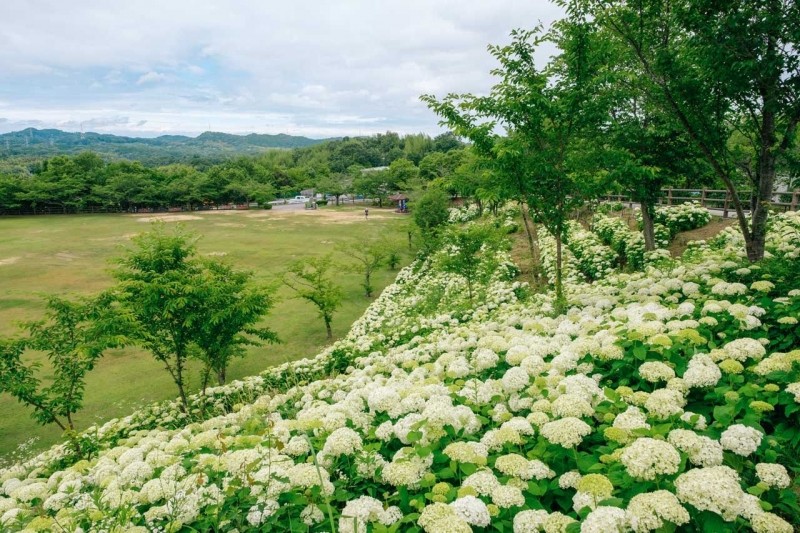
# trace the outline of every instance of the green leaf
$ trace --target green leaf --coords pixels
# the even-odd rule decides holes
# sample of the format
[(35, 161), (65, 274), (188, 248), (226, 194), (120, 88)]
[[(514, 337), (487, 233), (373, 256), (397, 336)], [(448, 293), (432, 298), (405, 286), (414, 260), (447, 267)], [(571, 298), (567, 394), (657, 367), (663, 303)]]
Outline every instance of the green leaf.
[(645, 346), (640, 344), (634, 347), (632, 351), (635, 358), (642, 361), (646, 359), (648, 350)]
[(477, 471), (477, 469), (476, 465), (469, 463), (464, 463), (459, 465), (459, 469), (462, 473), (466, 475), (470, 475)]

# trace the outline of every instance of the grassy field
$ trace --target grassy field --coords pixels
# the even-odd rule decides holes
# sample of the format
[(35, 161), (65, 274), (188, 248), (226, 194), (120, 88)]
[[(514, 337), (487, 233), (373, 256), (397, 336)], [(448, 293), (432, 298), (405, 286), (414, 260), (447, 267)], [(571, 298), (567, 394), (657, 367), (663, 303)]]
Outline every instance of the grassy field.
[[(132, 236), (149, 228), (152, 215), (133, 215), (48, 216), (0, 218), (0, 335), (17, 334), (16, 321), (40, 318), (43, 310), (42, 294), (93, 294), (111, 285), (112, 258), (122, 255)], [(336, 242), (358, 243), (371, 238), (388, 238), (397, 242), (401, 250), (407, 250), (406, 230), (408, 219), (389, 210), (371, 209), (369, 220), (364, 220), (363, 208), (322, 208), (316, 211), (293, 210), (204, 212), (162, 216), (169, 223), (180, 223), (200, 236), (198, 250), (200, 254), (224, 255), (235, 267), (253, 270), (260, 281), (276, 280), (293, 259), (333, 252)], [(76, 416), (79, 427), (129, 413), (136, 405), (174, 397), (177, 391), (166, 371), (146, 353), (132, 347), (108, 352), (88, 377), (84, 409)], [(247, 358), (233, 361), (228, 373), (230, 380), (254, 374), (273, 364), (316, 354), (326, 344), (324, 324), (310, 304), (294, 298), (286, 287), (278, 289), (279, 300), (264, 322), (284, 340), (283, 344), (252, 348)], [(0, 458), (10, 453), (23, 441), (36, 437), (36, 449), (60, 440), (58, 427), (40, 427), (29, 417), (29, 411), (6, 394), (1, 394), (0, 402)], [(346, 294), (343, 305), (334, 318), (333, 327), (336, 338), (344, 335), (370, 302), (363, 294), (357, 273), (343, 271), (336, 276)], [(374, 280), (378, 292), (393, 280), (396, 273), (382, 268)], [(334, 252), (341, 264), (348, 262), (345, 254)], [(198, 371), (192, 371), (192, 386), (198, 383)], [(404, 253), (403, 266), (409, 262), (409, 255)]]

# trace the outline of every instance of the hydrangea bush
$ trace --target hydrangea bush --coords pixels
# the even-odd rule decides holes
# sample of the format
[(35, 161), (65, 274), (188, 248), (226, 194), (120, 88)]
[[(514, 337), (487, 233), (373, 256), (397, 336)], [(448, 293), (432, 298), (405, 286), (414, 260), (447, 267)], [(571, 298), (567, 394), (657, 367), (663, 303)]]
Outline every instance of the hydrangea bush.
[[(673, 530), (791, 532), (800, 519), (797, 497), (800, 448), (800, 366), (800, 288), (779, 292), (767, 273), (747, 265), (737, 235), (728, 232), (713, 242), (693, 246), (684, 262), (658, 261), (643, 272), (612, 274), (592, 284), (577, 280), (566, 283), (570, 310), (555, 317), (551, 294), (532, 295), (511, 278), (505, 255), (496, 259), (501, 268), (482, 288), (481, 305), (465, 306), (464, 279), (440, 271), (435, 255), (404, 270), (353, 327), (349, 335), (313, 359), (284, 364), (247, 381), (233, 383), (191, 402), (211, 402), (215, 417), (182, 419), (164, 403), (90, 431), (97, 452), (79, 461), (60, 446), (0, 472), (0, 526), (6, 530), (51, 531), (412, 531), (600, 532)], [(774, 259), (797, 259), (800, 215), (776, 215), (767, 248)]]
[(448, 211), (448, 224), (464, 223), (475, 219), (480, 216), (480, 210), (477, 204), (471, 204), (467, 206), (451, 208)]
[(579, 222), (569, 221), (567, 225), (567, 246), (576, 260), (576, 266), (589, 281), (598, 280), (610, 274), (616, 269), (618, 262), (618, 254), (600, 240), (596, 234), (583, 228)]
[[(682, 204), (666, 206), (656, 206), (653, 220), (655, 224), (660, 224), (667, 228), (671, 239), (678, 233), (700, 228), (708, 224), (711, 220), (711, 214), (709, 210), (698, 202), (688, 202)], [(641, 212), (637, 211), (636, 216), (641, 228)]]
[[(645, 265), (645, 242), (641, 231), (632, 231), (625, 220), (618, 217), (608, 216), (598, 212), (592, 219), (592, 231), (596, 234), (600, 241), (608, 246), (617, 254), (619, 264), (624, 266), (631, 270), (642, 270)], [(654, 224), (655, 246), (661, 249), (668, 247), (671, 239), (669, 230), (663, 224)]]

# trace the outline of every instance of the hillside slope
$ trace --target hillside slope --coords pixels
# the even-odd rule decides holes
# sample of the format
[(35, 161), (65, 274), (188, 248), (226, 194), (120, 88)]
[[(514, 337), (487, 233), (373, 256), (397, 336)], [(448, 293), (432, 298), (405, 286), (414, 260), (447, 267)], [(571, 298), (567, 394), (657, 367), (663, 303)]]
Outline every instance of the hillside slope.
[(108, 134), (68, 132), (55, 129), (38, 130), (32, 127), (21, 131), (0, 134), (0, 158), (32, 156), (46, 157), (63, 154), (73, 154), (89, 150), (111, 157), (139, 160), (147, 164), (166, 163), (193, 157), (216, 158), (259, 153), (274, 148), (288, 149), (314, 145), (326, 141), (282, 134), (275, 135), (261, 134), (237, 135), (215, 132), (205, 132), (196, 137), (176, 135), (166, 135), (153, 138), (128, 137)]
[[(550, 294), (531, 295), (524, 285), (510, 280), (514, 269), (503, 261), (490, 282), (479, 288), (475, 305), (468, 302), (462, 277), (442, 272), (439, 255), (405, 269), (370, 307), (347, 336), (314, 359), (282, 365), (253, 378), (213, 390), (208, 408), (217, 415), (191, 422), (171, 403), (154, 406), (86, 433), (82, 460), (65, 445), (0, 472), (0, 524), (11, 530), (48, 531), (57, 523), (63, 530), (148, 531), (431, 531), (670, 531), (681, 525), (691, 530), (720, 531), (740, 528), (790, 532), (800, 518), (796, 497), (798, 464), (800, 395), (800, 288), (789, 288), (781, 275), (745, 265), (738, 234), (728, 229), (710, 243), (692, 246), (682, 262), (662, 258), (642, 272), (610, 275), (592, 284), (572, 280), (567, 286), (570, 311), (556, 317)], [(775, 216), (768, 246), (774, 261), (796, 262), (800, 253), (800, 215)], [(204, 400), (195, 396), (193, 417), (198, 415)]]

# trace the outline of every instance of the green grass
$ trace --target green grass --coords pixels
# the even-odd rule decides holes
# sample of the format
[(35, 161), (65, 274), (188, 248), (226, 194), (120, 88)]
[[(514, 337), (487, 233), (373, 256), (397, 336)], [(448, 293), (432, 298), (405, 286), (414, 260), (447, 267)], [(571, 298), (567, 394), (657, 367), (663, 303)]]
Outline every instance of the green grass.
[[(112, 258), (122, 255), (132, 236), (149, 228), (141, 219), (148, 215), (91, 215), (0, 218), (0, 335), (17, 335), (16, 322), (40, 318), (44, 309), (42, 294), (93, 294), (111, 285)], [(405, 251), (407, 218), (387, 210), (371, 209), (369, 222), (363, 219), (363, 207), (339, 207), (310, 212), (261, 211), (196, 213), (197, 219), (181, 221), (185, 228), (201, 236), (197, 246), (200, 254), (221, 254), (236, 267), (253, 270), (258, 280), (267, 282), (277, 280), (292, 259), (333, 252), (339, 262), (347, 262), (346, 255), (334, 251), (335, 243), (387, 237), (394, 240)], [(131, 412), (136, 405), (175, 397), (176, 389), (166, 371), (147, 353), (132, 347), (109, 351), (87, 378), (84, 409), (75, 417), (79, 428)], [(263, 323), (278, 333), (284, 344), (252, 348), (246, 358), (234, 360), (229, 369), (229, 380), (258, 373), (270, 365), (317, 354), (326, 344), (324, 324), (309, 303), (293, 298), (290, 290), (282, 285), (277, 292), (279, 300)], [(33, 437), (38, 439), (34, 448), (40, 449), (60, 440), (62, 432), (56, 427), (40, 427), (31, 419), (27, 408), (18, 404), (7, 394), (0, 395), (0, 457), (10, 453), (21, 443)], [(333, 318), (334, 337), (342, 337), (371, 301), (364, 296), (357, 273), (343, 271), (336, 276), (345, 293), (343, 305)], [(376, 294), (392, 281), (396, 273), (383, 268), (374, 277)], [(193, 367), (190, 386), (197, 387), (199, 370)], [(406, 252), (403, 265), (411, 259)], [(46, 364), (41, 373), (46, 377)]]

